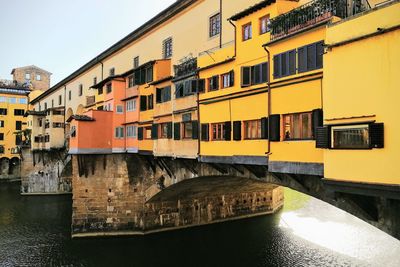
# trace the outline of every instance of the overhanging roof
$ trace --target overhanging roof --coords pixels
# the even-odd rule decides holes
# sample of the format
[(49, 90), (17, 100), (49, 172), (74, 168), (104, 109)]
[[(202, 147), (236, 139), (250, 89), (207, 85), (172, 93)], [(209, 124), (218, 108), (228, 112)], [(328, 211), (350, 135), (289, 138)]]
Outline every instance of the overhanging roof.
[(171, 18), (196, 2), (198, 0), (177, 0), (177, 1), (154, 17), (125, 37), (103, 52), (80, 68), (64, 79), (46, 91), (38, 97), (31, 101), (31, 104), (34, 104), (55, 91), (59, 88), (65, 85), (69, 82), (101, 62), (103, 60), (117, 52), (124, 47), (129, 44), (138, 39), (158, 26)]
[(271, 4), (276, 2), (276, 0), (265, 0), (248, 8), (236, 14), (229, 18), (229, 20), (236, 21), (253, 13)]

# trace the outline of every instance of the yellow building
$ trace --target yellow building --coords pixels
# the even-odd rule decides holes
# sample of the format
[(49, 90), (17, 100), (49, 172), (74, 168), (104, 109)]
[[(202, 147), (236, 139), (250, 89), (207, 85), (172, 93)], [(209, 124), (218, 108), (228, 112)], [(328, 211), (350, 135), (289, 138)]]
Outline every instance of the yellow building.
[(332, 24), (327, 29), (326, 38), (327, 52), (324, 58), (324, 80), (323, 84), (324, 92), (323, 98), (324, 106), (324, 128), (320, 129), (319, 147), (324, 148), (325, 177), (330, 184), (342, 187), (353, 187), (383, 189), (382, 185), (400, 185), (400, 180), (397, 167), (399, 161), (400, 133), (398, 100), (400, 99), (400, 82), (398, 78), (400, 71), (400, 1), (391, 1), (371, 10), (362, 16), (351, 18), (346, 21)]

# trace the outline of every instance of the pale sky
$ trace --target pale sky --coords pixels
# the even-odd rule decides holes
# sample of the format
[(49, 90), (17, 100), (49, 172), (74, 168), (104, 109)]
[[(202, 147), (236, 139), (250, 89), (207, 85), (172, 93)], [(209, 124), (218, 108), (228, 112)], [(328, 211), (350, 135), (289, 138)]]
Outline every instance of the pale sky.
[(53, 73), (51, 85), (54, 85), (137, 28), (170, 5), (176, 0), (146, 0), (142, 1), (134, 0), (0, 0), (0, 79), (12, 79), (11, 70), (15, 67), (34, 65)]

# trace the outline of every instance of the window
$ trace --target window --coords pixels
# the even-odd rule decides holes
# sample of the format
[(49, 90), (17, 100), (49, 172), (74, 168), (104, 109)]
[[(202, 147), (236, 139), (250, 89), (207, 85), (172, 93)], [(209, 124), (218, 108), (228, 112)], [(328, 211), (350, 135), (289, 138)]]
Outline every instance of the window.
[(7, 115), (7, 109), (3, 108), (0, 108), (0, 115)]
[(319, 42), (315, 43), (305, 46), (298, 48), (298, 72), (301, 73), (314, 70), (319, 69), (323, 67), (323, 61), (324, 45), (323, 40)]
[(76, 137), (76, 126), (72, 126), (71, 128), (70, 135), (73, 139), (74, 138)]
[(133, 66), (134, 68), (138, 68), (139, 66), (139, 56), (135, 56), (137, 57), (134, 57), (133, 62)]
[(6, 103), (7, 101), (7, 97), (1, 96), (0, 97), (0, 103)]
[(153, 80), (153, 68), (154, 67), (150, 66), (146, 68), (145, 67), (146, 78), (145, 82), (148, 83), (152, 82)]
[(124, 113), (123, 108), (123, 106), (121, 105), (117, 105), (116, 108), (116, 113), (119, 114), (123, 114)]
[(16, 130), (22, 130), (22, 121), (16, 121)]
[(52, 99), (51, 102), (51, 107), (54, 108), (54, 99)]
[(219, 34), (220, 34), (221, 26), (221, 20), (220, 13), (219, 13), (215, 15), (211, 17), (210, 16), (209, 27), (209, 36), (210, 38), (215, 36)]
[(25, 98), (19, 98), (19, 103), (22, 104), (27, 104), (28, 102), (29, 101)]
[(106, 93), (108, 94), (112, 92), (112, 84), (110, 83), (109, 82), (106, 86)]
[(114, 76), (115, 74), (115, 68), (113, 67), (114, 68), (110, 68), (109, 72), (109, 76)]
[(103, 87), (99, 88), (98, 89), (98, 94), (101, 95), (103, 94)]
[(312, 113), (310, 112), (308, 113), (304, 113), (292, 114), (284, 115), (283, 119), (284, 125), (283, 124), (284, 130), (284, 140), (308, 140), (313, 138), (312, 129)]
[(64, 128), (64, 123), (56, 122), (53, 123), (53, 128)]
[(215, 76), (214, 76), (208, 79), (209, 91), (214, 91), (219, 89), (219, 76), (217, 75)]
[(25, 111), (22, 109), (15, 109), (14, 111), (14, 115), (17, 116), (24, 116)]
[(130, 138), (137, 138), (137, 126), (127, 126), (127, 137)]
[(250, 23), (247, 24), (242, 27), (242, 40), (244, 41), (248, 40), (252, 38), (252, 24)]
[(186, 139), (192, 139), (193, 137), (193, 124), (190, 120), (190, 122), (183, 122), (183, 138)]
[(115, 130), (115, 138), (119, 139), (124, 138), (124, 127), (116, 127)]
[(144, 130), (144, 139), (148, 140), (152, 139), (151, 136), (152, 128), (150, 127), (145, 127)]
[(16, 98), (15, 97), (11, 97), (8, 99), (10, 104), (16, 104)]
[(44, 138), (44, 142), (48, 143), (49, 141), (50, 143), (50, 136), (49, 135), (45, 135)]
[(68, 99), (71, 100), (72, 96), (72, 92), (70, 90), (68, 93)]
[(168, 58), (172, 57), (173, 50), (172, 49), (172, 37), (170, 37), (163, 41), (163, 58), (167, 59)]
[(4, 133), (0, 133), (0, 140), (3, 141), (4, 139)]
[(266, 33), (270, 31), (270, 19), (268, 14), (267, 16), (265, 16), (261, 18), (260, 19), (260, 34), (262, 34)]
[(147, 108), (148, 110), (152, 110), (154, 106), (154, 95), (152, 94), (148, 96), (147, 99), (148, 103), (147, 104)]
[(167, 102), (171, 100), (171, 86), (166, 86), (168, 87), (161, 88), (157, 88), (156, 91), (156, 103), (162, 103)]
[(4, 128), (4, 124), (5, 126), (4, 121), (5, 120), (1, 120), (0, 123), (0, 128)]
[(36, 79), (37, 81), (41, 81), (41, 75), (40, 74), (36, 74)]
[(52, 113), (54, 115), (64, 115), (64, 111), (62, 110), (53, 110)]
[[(0, 145), (0, 154), (3, 154), (4, 152), (4, 146), (2, 145)], [(1, 135), (1, 134), (0, 133), (0, 135)], [(0, 138), (0, 140), (1, 140), (1, 139)]]
[(249, 121), (244, 121), (244, 138), (247, 139), (261, 139), (262, 137), (262, 133), (261, 120), (253, 120)]
[(268, 81), (269, 72), (268, 69), (268, 63), (265, 62), (254, 66), (250, 66), (242, 67), (241, 76), (241, 86), (244, 87), (265, 83)]
[(211, 136), (213, 141), (220, 141), (225, 140), (224, 132), (225, 124), (223, 123), (213, 123), (215, 124), (211, 124), (211, 129), (212, 133)]
[(296, 74), (296, 50), (294, 49), (274, 56), (273, 60), (274, 62), (274, 77), (275, 79), (285, 77), (287, 76)]
[(93, 80), (93, 85), (96, 85), (97, 83), (97, 77), (94, 77)]
[(79, 96), (82, 96), (83, 94), (83, 86), (81, 83), (79, 86)]
[(30, 80), (31, 78), (31, 74), (29, 73), (25, 73), (25, 78), (26, 80)]
[(47, 103), (44, 103), (44, 109), (46, 112), (47, 108)]
[(136, 99), (131, 100), (127, 101), (126, 106), (126, 110), (127, 112), (131, 112), (136, 110)]
[(135, 85), (134, 82), (134, 75), (132, 75), (128, 77), (128, 88), (130, 88), (134, 86)]
[(340, 126), (336, 126), (332, 127), (332, 142), (331, 147), (338, 149), (370, 149), (369, 126), (367, 123), (366, 125), (360, 125)]
[(187, 80), (183, 82), (180, 82), (175, 84), (176, 89), (175, 90), (175, 96), (176, 98), (180, 98), (192, 95), (197, 92), (197, 80), (191, 79), (193, 80)]
[(226, 88), (234, 86), (234, 72), (233, 70), (228, 73), (221, 75), (222, 83), (222, 88)]
[(161, 123), (160, 126), (160, 133), (159, 138), (162, 139), (168, 139), (168, 133), (170, 130), (169, 131), (170, 125), (169, 127), (170, 123)]
[(62, 105), (62, 95), (59, 95), (58, 104), (61, 105)]

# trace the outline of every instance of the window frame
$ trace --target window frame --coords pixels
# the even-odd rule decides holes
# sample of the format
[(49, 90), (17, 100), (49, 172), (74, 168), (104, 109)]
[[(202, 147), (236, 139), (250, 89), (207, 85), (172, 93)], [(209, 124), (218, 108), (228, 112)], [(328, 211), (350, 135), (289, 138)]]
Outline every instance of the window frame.
[[(283, 114), (282, 117), (282, 127), (281, 127), (283, 135), (283, 141), (306, 141), (315, 140), (312, 129), (312, 112), (297, 112), (299, 113), (295, 113)], [(290, 126), (290, 133), (294, 132), (293, 128), (294, 126), (293, 117), (296, 115), (300, 115), (300, 122), (299, 120), (300, 126), (300, 138), (291, 138), (286, 136), (286, 119), (287, 117), (291, 117)], [(307, 115), (309, 123), (308, 128), (308, 132), (310, 133), (310, 137), (304, 137), (303, 134), (304, 134), (303, 127), (303, 115)]]
[[(259, 19), (259, 34), (262, 35), (267, 33), (271, 31), (270, 24), (270, 15), (268, 14), (266, 15), (265, 15)], [(264, 19), (266, 22), (266, 26), (265, 24), (266, 28), (264, 32), (263, 30), (263, 23)]]
[(213, 38), (221, 34), (221, 16), (220, 12), (217, 13), (209, 17), (209, 38)]
[[(193, 139), (193, 122), (191, 121), (184, 121), (186, 122), (182, 122), (182, 140), (186, 140)], [(186, 133), (187, 127), (188, 126), (190, 126), (191, 130), (190, 129), (190, 133), (187, 137), (187, 131)]]
[[(116, 105), (116, 114), (124, 114), (124, 106), (122, 105)], [(121, 110), (119, 110), (120, 107)]]
[(125, 132), (124, 134), (125, 130), (124, 127), (118, 126), (116, 128), (115, 126), (114, 138), (117, 139), (124, 139), (125, 137)]
[[(152, 127), (150, 126), (145, 126), (147, 127), (143, 127), (143, 140), (152, 140), (152, 134), (151, 136), (152, 131)], [(146, 134), (149, 133), (149, 135)]]
[[(331, 125), (329, 130), (330, 136), (330, 149), (335, 150), (371, 150), (370, 133), (370, 124), (368, 123), (361, 123), (359, 124), (336, 125)], [(350, 130), (355, 129), (360, 129), (362, 128), (367, 130), (367, 135), (368, 133), (367, 140), (367, 145), (364, 147), (336, 147), (335, 144), (335, 137), (334, 132), (335, 128), (339, 129), (346, 129)]]
[[(219, 89), (219, 75), (215, 75), (207, 79), (208, 87), (208, 91), (210, 92), (214, 91), (218, 91)], [(213, 88), (210, 86), (213, 85)], [(215, 78), (215, 82), (214, 80)]]
[(163, 51), (163, 57), (164, 59), (168, 59), (172, 57), (173, 53), (173, 41), (172, 37), (169, 37), (164, 40), (162, 45)]
[[(249, 120), (243, 121), (243, 139), (246, 140), (261, 140), (262, 138), (262, 126), (261, 119), (255, 119), (253, 120)], [(250, 137), (248, 136), (247, 127), (249, 124), (252, 124), (255, 123), (256, 131), (256, 135), (258, 135), (254, 137), (252, 136)]]
[(137, 126), (133, 125), (127, 125), (126, 128), (126, 138), (132, 139), (136, 139), (137, 137)]
[[(225, 141), (225, 123), (221, 122), (223, 123), (211, 123), (210, 126), (210, 130), (211, 132), (210, 137), (210, 141)], [(214, 126), (216, 130), (216, 133), (214, 137), (214, 134)], [(219, 125), (220, 127), (220, 128), (218, 127)]]
[[(242, 26), (242, 41), (244, 42), (252, 39), (252, 22), (249, 22), (243, 25)], [(245, 36), (246, 30), (247, 29), (249, 29), (248, 35), (246, 40), (246, 34)]]

